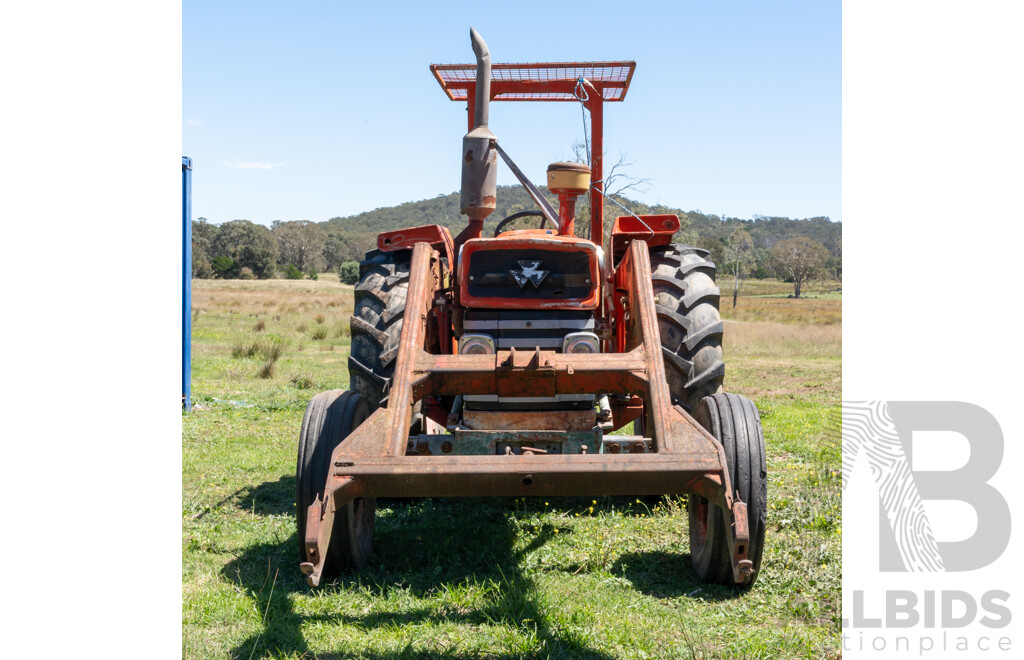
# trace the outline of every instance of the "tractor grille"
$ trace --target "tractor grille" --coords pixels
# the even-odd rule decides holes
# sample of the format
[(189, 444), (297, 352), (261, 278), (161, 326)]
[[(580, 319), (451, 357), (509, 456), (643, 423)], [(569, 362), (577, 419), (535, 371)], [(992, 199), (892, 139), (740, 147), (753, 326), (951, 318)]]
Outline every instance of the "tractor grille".
[[(497, 349), (533, 350), (537, 348), (561, 352), (564, 338), (567, 334), (586, 331), (595, 332), (594, 312), (586, 311), (494, 310), (478, 310), (468, 309), (464, 319), (464, 332), (469, 333), (478, 333), (493, 336)], [(468, 395), (464, 397), (466, 407), (471, 410), (584, 410), (593, 408), (595, 396), (586, 394), (561, 394), (554, 397), (499, 397), (495, 395)]]
[(470, 295), (476, 298), (500, 298), (560, 300), (587, 299), (597, 284), (592, 282), (590, 254), (583, 251), (532, 249), (519, 248), (498, 250), (479, 250), (472, 255), (468, 270), (468, 288)]

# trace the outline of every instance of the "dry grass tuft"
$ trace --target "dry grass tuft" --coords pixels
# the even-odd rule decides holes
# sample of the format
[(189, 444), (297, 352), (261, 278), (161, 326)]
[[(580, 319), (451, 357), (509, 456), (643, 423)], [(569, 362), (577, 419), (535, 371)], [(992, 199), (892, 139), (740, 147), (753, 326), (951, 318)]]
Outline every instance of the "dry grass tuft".
[(231, 350), (232, 357), (239, 359), (243, 358), (262, 357), (264, 362), (258, 373), (260, 378), (269, 378), (273, 374), (274, 366), (284, 351), (285, 345), (283, 338), (275, 335), (269, 335), (252, 341), (234, 345)]
[(298, 389), (311, 389), (316, 386), (312, 374), (297, 374), (290, 379), (290, 383)]
[(284, 348), (284, 340), (279, 337), (270, 335), (264, 339), (260, 339), (257, 343), (259, 352), (267, 359), (274, 361), (278, 360), (283, 352)]

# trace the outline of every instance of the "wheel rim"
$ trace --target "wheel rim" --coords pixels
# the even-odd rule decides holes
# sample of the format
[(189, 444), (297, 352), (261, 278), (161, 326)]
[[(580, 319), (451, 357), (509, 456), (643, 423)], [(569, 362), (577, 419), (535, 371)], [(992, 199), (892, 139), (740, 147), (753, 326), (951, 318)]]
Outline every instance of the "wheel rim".
[[(346, 509), (348, 520), (350, 558), (356, 568), (360, 568), (369, 558), (372, 553), (375, 524), (375, 498), (357, 498), (350, 502)], [(358, 427), (369, 416), (368, 412), (362, 415), (358, 414), (353, 416), (351, 431)]]
[(690, 518), (690, 523), (695, 534), (696, 543), (696, 547), (691, 549), (692, 552), (699, 552), (705, 544), (707, 538), (710, 504), (707, 499), (695, 495), (691, 495), (692, 501), (692, 512)]
[(351, 504), (351, 534), (352, 556), (358, 562), (364, 562), (372, 553), (375, 522), (375, 499), (370, 499), (356, 499)]

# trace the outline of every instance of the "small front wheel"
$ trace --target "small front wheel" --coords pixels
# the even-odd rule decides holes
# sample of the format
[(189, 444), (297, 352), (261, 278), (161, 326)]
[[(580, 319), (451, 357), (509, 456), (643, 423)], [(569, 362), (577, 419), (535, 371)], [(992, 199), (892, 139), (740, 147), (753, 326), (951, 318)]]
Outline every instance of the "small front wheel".
[[(300, 433), (296, 474), (296, 521), (300, 561), (306, 561), (304, 544), (307, 510), (317, 497), (323, 498), (334, 449), (370, 415), (370, 408), (364, 397), (357, 392), (337, 389), (315, 395), (307, 406)], [(323, 576), (334, 575), (342, 568), (360, 568), (365, 565), (372, 553), (375, 515), (375, 498), (360, 498), (352, 501), (335, 512), (331, 539), (324, 561)]]
[[(747, 507), (749, 538), (747, 557), (753, 564), (753, 573), (739, 586), (750, 587), (756, 579), (763, 555), (767, 510), (767, 479), (765, 445), (759, 414), (753, 402), (742, 396), (726, 393), (720, 393), (701, 399), (694, 413), (695, 420), (715, 437), (723, 445), (732, 486)], [(689, 532), (692, 565), (699, 577), (706, 582), (730, 585), (735, 584), (732, 571), (732, 559), (726, 535), (731, 532), (725, 528), (723, 513), (716, 503), (691, 493), (688, 500)]]

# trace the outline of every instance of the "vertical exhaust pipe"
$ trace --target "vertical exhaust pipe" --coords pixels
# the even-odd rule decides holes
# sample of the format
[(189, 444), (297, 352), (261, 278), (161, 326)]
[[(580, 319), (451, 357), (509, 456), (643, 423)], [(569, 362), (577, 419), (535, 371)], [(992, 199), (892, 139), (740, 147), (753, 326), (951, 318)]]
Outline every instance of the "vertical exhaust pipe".
[(496, 199), (497, 152), (491, 142), (497, 140), (487, 126), (488, 122), (491, 74), (491, 63), (489, 49), (477, 31), (471, 27), (470, 36), (477, 63), (474, 111), (474, 128), (463, 138), (461, 196), (461, 212), (469, 217), (471, 227), (480, 225), (495, 210)]
[(485, 42), (475, 28), (471, 27), (471, 44), (477, 61), (474, 129), (488, 126), (488, 120), (491, 74), (491, 60), (489, 50)]

